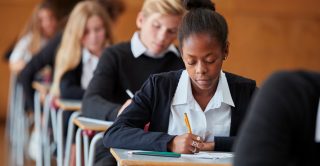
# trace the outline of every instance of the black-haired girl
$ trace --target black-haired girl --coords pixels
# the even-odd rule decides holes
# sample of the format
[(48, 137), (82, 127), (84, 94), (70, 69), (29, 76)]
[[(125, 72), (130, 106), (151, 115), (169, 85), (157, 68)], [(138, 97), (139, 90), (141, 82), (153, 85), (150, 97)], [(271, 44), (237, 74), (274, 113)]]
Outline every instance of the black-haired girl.
[[(107, 147), (131, 149), (137, 149), (157, 151), (170, 151), (180, 153), (195, 153), (202, 150), (231, 151), (234, 140), (256, 87), (255, 81), (233, 74), (222, 71), (222, 67), (223, 61), (227, 59), (229, 47), (228, 36), (228, 26), (223, 16), (216, 12), (214, 4), (209, 0), (185, 0), (184, 5), (189, 12), (185, 15), (180, 26), (178, 35), (182, 57), (187, 70), (174, 71), (151, 76), (133, 98), (133, 102), (129, 105), (108, 130), (104, 137), (104, 145)], [(193, 133), (188, 133), (188, 129), (184, 119), (184, 113), (187, 113), (191, 127)], [(144, 131), (144, 127), (149, 121), (150, 123), (148, 131)]]

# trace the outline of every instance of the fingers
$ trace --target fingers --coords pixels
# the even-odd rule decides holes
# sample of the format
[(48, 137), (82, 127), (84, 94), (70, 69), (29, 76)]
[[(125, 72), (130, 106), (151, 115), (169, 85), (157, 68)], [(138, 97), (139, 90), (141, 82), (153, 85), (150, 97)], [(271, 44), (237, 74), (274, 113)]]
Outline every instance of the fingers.
[(192, 153), (198, 153), (200, 149), (196, 147), (193, 146), (189, 146), (189, 151)]
[(203, 139), (199, 136), (187, 133), (179, 136), (176, 136), (172, 141), (169, 146), (170, 146), (169, 150), (179, 153), (198, 153), (204, 146)]
[(195, 153), (199, 152), (202, 147), (204, 146), (203, 139), (199, 136), (191, 134), (189, 135), (191, 138), (189, 145), (191, 145), (191, 147), (189, 147), (190, 152)]
[(203, 142), (203, 140), (200, 136), (194, 135), (192, 134), (191, 136), (192, 140), (199, 142)]

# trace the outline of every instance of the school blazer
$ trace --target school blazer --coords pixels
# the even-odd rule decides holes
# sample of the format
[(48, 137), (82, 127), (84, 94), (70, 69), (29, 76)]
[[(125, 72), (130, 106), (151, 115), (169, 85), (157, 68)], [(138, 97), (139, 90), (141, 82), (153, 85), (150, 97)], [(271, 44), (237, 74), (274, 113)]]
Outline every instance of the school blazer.
[(81, 85), (82, 67), (83, 65), (82, 60), (81, 60), (78, 66), (75, 68), (71, 70), (66, 72), (62, 77), (60, 83), (60, 97), (66, 99), (70, 99), (81, 100), (83, 97), (85, 92), (85, 88), (84, 90)]
[(54, 71), (54, 63), (57, 51), (59, 46), (62, 39), (62, 32), (58, 32), (55, 36), (54, 38), (49, 41), (48, 42), (45, 47), (40, 50), (36, 55), (34, 55), (30, 62), (27, 64), (21, 72), (18, 77), (18, 82), (22, 84), (25, 97), (25, 108), (28, 109), (32, 109), (33, 111), (34, 105), (34, 90), (32, 87), (32, 82), (36, 79), (36, 75), (41, 69), (47, 65), (51, 66), (52, 67), (52, 71)]
[[(137, 149), (159, 151), (167, 151), (167, 145), (174, 136), (167, 134), (169, 121), (171, 103), (177, 87), (182, 70), (158, 74), (152, 76), (147, 80), (139, 91), (134, 96), (133, 101), (116, 120), (114, 124), (106, 131), (103, 141), (106, 148), (116, 148)], [(256, 82), (252, 80), (226, 72), (226, 76), (233, 101), (234, 101), (235, 107), (231, 107), (231, 122), (230, 137), (215, 137), (215, 151), (231, 151), (233, 143), (243, 120), (251, 99), (256, 88)], [(149, 132), (145, 132), (142, 128), (150, 121)]]

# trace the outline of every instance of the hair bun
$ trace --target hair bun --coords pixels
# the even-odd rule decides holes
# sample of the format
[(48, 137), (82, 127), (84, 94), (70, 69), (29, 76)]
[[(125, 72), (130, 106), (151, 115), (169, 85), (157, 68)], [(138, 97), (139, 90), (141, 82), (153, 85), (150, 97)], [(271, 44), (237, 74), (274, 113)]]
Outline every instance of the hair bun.
[(183, 3), (186, 9), (189, 10), (200, 8), (209, 9), (215, 11), (215, 7), (214, 3), (209, 0), (183, 0)]

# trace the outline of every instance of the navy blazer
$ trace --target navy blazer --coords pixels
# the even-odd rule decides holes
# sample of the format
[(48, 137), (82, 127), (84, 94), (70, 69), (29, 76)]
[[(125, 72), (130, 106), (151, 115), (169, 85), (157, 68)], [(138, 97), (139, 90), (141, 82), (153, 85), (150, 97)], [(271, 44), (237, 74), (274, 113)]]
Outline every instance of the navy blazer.
[[(108, 148), (112, 147), (116, 148), (137, 149), (159, 151), (167, 151), (167, 145), (175, 136), (167, 134), (168, 130), (169, 118), (171, 110), (170, 108), (172, 100), (176, 90), (182, 70), (172, 72), (157, 74), (152, 76), (145, 82), (143, 86), (135, 95), (132, 102), (116, 120), (114, 124), (106, 131), (103, 141), (104, 145)], [(231, 122), (230, 137), (215, 137), (215, 151), (231, 151), (234, 140), (246, 112), (249, 103), (256, 88), (256, 82), (252, 80), (239, 76), (230, 73), (226, 73), (226, 76), (233, 101), (234, 101), (235, 107), (231, 107)], [(150, 121), (149, 132), (145, 132), (142, 128)]]
[(71, 99), (80, 100), (83, 98), (85, 91), (85, 89), (83, 89), (81, 84), (82, 70), (83, 64), (81, 59), (80, 62), (77, 67), (73, 69), (66, 72), (62, 77), (60, 83), (60, 97), (64, 99)]
[(30, 62), (26, 64), (26, 65), (19, 75), (18, 79), (19, 83), (21, 83), (23, 87), (26, 102), (25, 105), (26, 109), (32, 109), (33, 111), (34, 105), (34, 90), (32, 87), (32, 83), (35, 79), (36, 78), (36, 74), (44, 67), (48, 65), (48, 66), (53, 67), (52, 68), (54, 72), (54, 63), (56, 55), (56, 51), (57, 51), (59, 46), (62, 39), (62, 32), (58, 32), (53, 39), (52, 39), (47, 43), (45, 47), (40, 50), (36, 55), (34, 55)]

